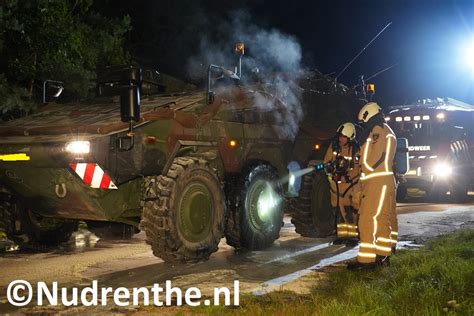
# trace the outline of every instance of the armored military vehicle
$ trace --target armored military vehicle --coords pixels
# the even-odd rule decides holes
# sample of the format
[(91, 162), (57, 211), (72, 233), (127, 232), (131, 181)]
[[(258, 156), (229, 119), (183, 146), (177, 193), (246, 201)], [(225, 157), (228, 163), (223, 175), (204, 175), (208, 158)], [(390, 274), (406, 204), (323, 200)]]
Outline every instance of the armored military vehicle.
[[(209, 66), (207, 91), (197, 91), (183, 85), (184, 92), (171, 91), (155, 78), (159, 74), (133, 66), (109, 68), (98, 77), (99, 97), (90, 103), (60, 104), (50, 102), (34, 115), (0, 124), (0, 226), (11, 239), (23, 247), (53, 246), (68, 240), (80, 221), (86, 221), (93, 232), (98, 226), (117, 227), (116, 232), (130, 235), (140, 229), (144, 231), (155, 255), (167, 261), (196, 261), (207, 259), (217, 248), (221, 238), (225, 235), (227, 243), (237, 248), (262, 249), (269, 246), (279, 237), (285, 206), (297, 200), (302, 178), (296, 172), (313, 159), (321, 158), (324, 150), (323, 140), (333, 133), (333, 125), (326, 134), (318, 131), (314, 121), (305, 118), (317, 118), (324, 124), (327, 113), (349, 106), (357, 110), (356, 100), (350, 91), (335, 87), (327, 80), (323, 80), (328, 87), (318, 90), (311, 89), (312, 83), (321, 81), (324, 76), (304, 75), (298, 88), (310, 97), (303, 112), (303, 120), (294, 132), (288, 132), (285, 122), (293, 114), (281, 93), (273, 93), (271, 77), (268, 82), (241, 83), (241, 64), (243, 44), (236, 45), (238, 63), (234, 72), (215, 65)], [(330, 209), (328, 191), (316, 194), (314, 205), (304, 206), (303, 212), (295, 211), (297, 229), (317, 228), (319, 218), (312, 213), (324, 214)], [(325, 221), (331, 227), (335, 222)]]

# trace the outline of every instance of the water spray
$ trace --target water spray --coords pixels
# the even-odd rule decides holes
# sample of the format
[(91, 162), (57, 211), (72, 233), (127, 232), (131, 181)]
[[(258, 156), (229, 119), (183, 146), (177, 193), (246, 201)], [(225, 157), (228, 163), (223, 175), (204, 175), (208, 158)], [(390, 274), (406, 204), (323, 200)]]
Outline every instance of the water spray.
[(279, 182), (282, 184), (284, 184), (288, 183), (291, 185), (293, 185), (298, 177), (301, 177), (315, 170), (315, 168), (313, 167), (308, 167), (308, 168), (297, 170), (299, 171), (293, 171), (289, 173), (290, 174), (286, 176), (281, 178)]

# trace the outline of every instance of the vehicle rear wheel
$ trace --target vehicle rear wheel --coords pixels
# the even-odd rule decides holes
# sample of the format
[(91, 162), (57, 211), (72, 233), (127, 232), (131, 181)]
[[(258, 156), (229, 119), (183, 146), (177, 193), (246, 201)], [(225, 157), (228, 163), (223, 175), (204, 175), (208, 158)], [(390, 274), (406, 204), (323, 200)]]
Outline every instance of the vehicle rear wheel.
[(226, 221), (226, 230), (225, 234), (227, 243), (237, 249), (244, 248), (250, 250), (257, 250), (269, 247), (278, 238), (283, 222), (283, 203), (281, 195), (281, 188), (278, 182), (278, 174), (274, 168), (265, 164), (260, 164), (248, 168), (243, 172), (241, 177), (237, 179), (234, 183), (228, 183), (227, 185), (229, 212), (229, 216)]
[(101, 221), (87, 221), (88, 230), (94, 234), (101, 239), (112, 240), (126, 240), (131, 239), (134, 234), (138, 233), (138, 229), (131, 225), (120, 223)]
[(292, 218), (291, 222), (295, 225), (295, 231), (304, 237), (326, 237), (335, 234), (335, 213), (331, 205), (330, 187), (326, 174), (322, 172), (312, 172), (303, 176), (302, 187), (298, 198), (292, 210)]
[(160, 176), (145, 177), (145, 191), (143, 211), (140, 227), (146, 234), (146, 241), (151, 245), (154, 255), (168, 262), (196, 262), (208, 259), (213, 252), (217, 251), (219, 242), (223, 235), (224, 227), (224, 220), (226, 211), (225, 200), (221, 185), (214, 171), (209, 166), (206, 160), (192, 157), (175, 158), (167, 174)]
[(66, 220), (54, 218), (44, 217), (36, 213), (30, 208), (26, 206), (12, 196), (3, 194), (0, 198), (0, 227), (6, 234), (8, 238), (17, 244), (20, 248), (27, 249), (56, 246), (67, 241), (71, 238), (72, 234), (77, 228), (77, 221)]

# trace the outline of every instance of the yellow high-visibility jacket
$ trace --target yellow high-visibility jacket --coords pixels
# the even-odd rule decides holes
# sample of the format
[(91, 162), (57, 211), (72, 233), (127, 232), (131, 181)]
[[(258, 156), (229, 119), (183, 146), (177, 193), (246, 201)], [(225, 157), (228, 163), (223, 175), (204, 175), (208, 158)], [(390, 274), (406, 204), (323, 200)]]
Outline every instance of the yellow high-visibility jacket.
[(393, 175), (393, 162), (396, 150), (397, 143), (395, 134), (389, 126), (384, 123), (382, 127), (377, 125), (373, 128), (361, 150), (360, 164), (362, 173), (361, 180), (366, 180), (377, 177), (384, 176)]

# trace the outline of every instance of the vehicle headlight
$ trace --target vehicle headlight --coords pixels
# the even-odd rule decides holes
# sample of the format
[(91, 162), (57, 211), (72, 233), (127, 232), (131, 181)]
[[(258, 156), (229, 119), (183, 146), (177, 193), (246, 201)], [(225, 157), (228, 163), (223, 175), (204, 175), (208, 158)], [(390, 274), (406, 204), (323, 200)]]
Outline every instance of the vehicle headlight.
[(67, 152), (75, 154), (86, 154), (90, 152), (90, 142), (88, 141), (73, 141), (68, 143), (67, 142), (65, 149)]
[(439, 163), (435, 165), (433, 171), (436, 176), (441, 177), (445, 177), (450, 176), (452, 172), (452, 168), (449, 164), (445, 163)]

